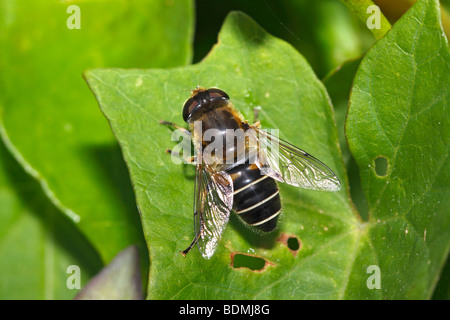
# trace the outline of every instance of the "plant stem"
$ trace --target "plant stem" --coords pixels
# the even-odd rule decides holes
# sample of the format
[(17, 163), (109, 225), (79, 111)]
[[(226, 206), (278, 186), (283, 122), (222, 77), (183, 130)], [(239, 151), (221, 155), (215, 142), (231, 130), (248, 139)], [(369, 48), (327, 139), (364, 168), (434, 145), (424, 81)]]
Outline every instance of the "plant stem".
[[(370, 0), (340, 0), (346, 5), (350, 8), (350, 10), (354, 12), (365, 24), (368, 18), (374, 13), (369, 12), (367, 14), (367, 10), (369, 6), (376, 5)], [(377, 40), (383, 37), (391, 28), (391, 24), (386, 18), (380, 10), (380, 28), (376, 28), (370, 29), (372, 33)]]

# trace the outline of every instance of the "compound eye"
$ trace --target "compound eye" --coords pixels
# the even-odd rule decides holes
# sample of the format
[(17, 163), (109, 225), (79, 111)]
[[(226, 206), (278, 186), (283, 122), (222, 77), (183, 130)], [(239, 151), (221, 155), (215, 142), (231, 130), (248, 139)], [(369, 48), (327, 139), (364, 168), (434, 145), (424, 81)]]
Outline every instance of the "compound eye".
[(211, 88), (207, 90), (211, 98), (215, 98), (222, 97), (228, 100), (229, 100), (229, 96), (223, 91), (219, 89), (215, 88)]
[(188, 120), (190, 116), (198, 106), (198, 102), (193, 98), (189, 98), (185, 103), (183, 109), (183, 118), (185, 122), (188, 122)]

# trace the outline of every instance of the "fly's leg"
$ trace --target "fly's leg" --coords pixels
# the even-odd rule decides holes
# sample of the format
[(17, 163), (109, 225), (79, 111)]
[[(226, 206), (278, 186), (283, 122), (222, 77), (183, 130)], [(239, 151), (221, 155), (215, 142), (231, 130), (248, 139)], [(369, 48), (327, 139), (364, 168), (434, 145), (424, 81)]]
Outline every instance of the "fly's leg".
[(196, 163), (196, 161), (195, 156), (186, 157), (183, 157), (177, 153), (175, 153), (170, 149), (166, 149), (166, 153), (171, 155), (177, 157), (185, 163), (187, 164), (191, 164), (195, 165)]
[[(165, 150), (166, 153), (176, 157), (180, 159), (182, 161), (187, 164), (191, 164), (196, 165), (196, 156), (184, 157), (168, 148), (168, 149)], [(190, 138), (191, 138), (192, 135), (190, 131), (172, 122), (166, 121), (164, 120), (160, 120), (160, 124), (168, 126), (180, 131), (183, 134)], [(195, 245), (197, 243), (201, 233), (199, 232), (194, 238), (190, 245), (184, 250), (179, 253), (185, 257), (186, 256), (188, 252), (192, 251), (191, 250)]]
[(191, 132), (185, 128), (182, 127), (172, 122), (166, 121), (161, 119), (159, 123), (163, 125), (169, 126), (181, 131), (184, 134), (188, 136), (191, 136)]
[(259, 128), (260, 128), (259, 114), (261, 109), (262, 108), (258, 106), (253, 109), (253, 126)]
[(180, 254), (184, 256), (185, 258), (188, 252), (189, 253), (191, 250), (195, 245), (197, 243), (200, 236), (200, 231), (194, 238), (190, 245), (184, 250), (179, 252), (181, 253)]
[[(181, 133), (190, 139), (191, 139), (191, 132), (185, 128), (182, 127), (172, 122), (167, 121), (163, 120), (160, 120), (160, 124), (168, 126), (180, 131)], [(190, 164), (196, 164), (195, 161), (195, 156), (185, 157), (182, 156), (178, 153), (173, 152), (171, 149), (166, 149), (166, 153), (176, 157), (180, 159), (183, 163)]]

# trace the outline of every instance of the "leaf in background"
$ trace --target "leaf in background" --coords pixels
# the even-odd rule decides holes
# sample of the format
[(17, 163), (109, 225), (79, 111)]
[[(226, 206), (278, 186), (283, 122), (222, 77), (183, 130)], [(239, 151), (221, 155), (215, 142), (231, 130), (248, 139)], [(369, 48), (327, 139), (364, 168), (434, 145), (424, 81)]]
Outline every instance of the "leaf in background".
[[(193, 24), (193, 14), (192, 1), (176, 1), (166, 2), (157, 0), (75, 1), (27, 1), (1, 0), (0, 5), (0, 46), (2, 50), (0, 57), (0, 105), (1, 135), (10, 150), (29, 173), (39, 180), (49, 198), (73, 221), (78, 223), (80, 229), (98, 249), (103, 261), (109, 261), (120, 250), (132, 243), (140, 243), (142, 252), (146, 252), (138, 214), (128, 175), (116, 142), (82, 77), (83, 70), (93, 66), (152, 67), (171, 67), (188, 63), (192, 55), (190, 46)], [(81, 29), (67, 29), (66, 22), (72, 14), (66, 13), (69, 5), (79, 5)]]
[[(86, 73), (86, 77), (120, 144), (130, 172), (142, 217), (144, 231), (150, 250), (151, 265), (148, 298), (155, 299), (274, 298), (338, 298), (343, 295), (352, 261), (351, 256), (357, 237), (357, 219), (346, 192), (346, 177), (329, 99), (323, 86), (304, 59), (288, 44), (269, 35), (243, 13), (231, 13), (226, 20), (219, 36), (218, 44), (202, 62), (196, 65), (168, 70), (93, 69)], [(262, 106), (260, 117), (264, 128), (281, 128), (281, 136), (311, 153), (329, 165), (341, 179), (344, 188), (338, 193), (308, 191), (282, 185), (281, 195), (285, 211), (277, 232), (263, 237), (249, 230), (233, 215), (216, 254), (209, 260), (204, 260), (196, 249), (184, 258), (178, 253), (189, 244), (193, 236), (192, 206), (194, 182), (192, 178), (193, 167), (176, 166), (163, 150), (174, 145), (170, 140), (171, 131), (159, 124), (159, 119), (180, 122), (182, 106), (191, 89), (198, 85), (221, 88), (229, 94), (235, 106), (250, 120), (254, 106)], [(263, 271), (254, 271), (241, 265), (250, 258), (238, 253), (251, 254), (262, 258)], [(281, 240), (291, 237), (300, 239), (300, 250), (296, 254)], [(240, 257), (239, 268), (233, 268), (229, 263)]]
[[(372, 35), (364, 23), (353, 17), (351, 11), (343, 4), (336, 0), (322, 0), (318, 1), (302, 0), (264, 0), (258, 5), (253, 1), (230, 0), (226, 1), (216, 0), (196, 0), (196, 13), (200, 18), (196, 22), (195, 40), (194, 44), (195, 52), (194, 61), (200, 61), (207, 53), (215, 42), (223, 20), (231, 10), (238, 10), (247, 13), (271, 34), (288, 42), (296, 48), (306, 59), (319, 77), (326, 75), (332, 69), (344, 61), (357, 57), (367, 50), (374, 40)], [(211, 7), (214, 7), (214, 15), (211, 15)]]
[(353, 80), (361, 60), (361, 58), (351, 60), (347, 61), (328, 74), (322, 81), (326, 87), (332, 101), (335, 113), (339, 136), (339, 141), (343, 156), (344, 162), (347, 166), (351, 156), (350, 152), (349, 152), (345, 136), (344, 127), (350, 93), (353, 84)]
[[(417, 0), (398, 0), (394, 1), (386, 0), (374, 0), (374, 3), (378, 5), (385, 16), (392, 22), (394, 22), (400, 18)], [(441, 0), (441, 18), (444, 31), (448, 37), (450, 34), (450, 16), (448, 12), (448, 8), (449, 0)]]
[(89, 283), (84, 287), (75, 298), (77, 300), (143, 300), (142, 281), (139, 266), (139, 254), (136, 246), (130, 246), (119, 253), (101, 272), (91, 279)]
[(347, 171), (351, 196), (353, 202), (364, 222), (368, 220), (368, 212), (367, 203), (361, 186), (361, 182), (359, 174), (359, 169), (348, 148), (347, 142), (344, 129), (350, 92), (353, 84), (353, 80), (362, 58), (359, 58), (354, 60), (348, 61), (343, 64), (331, 72), (322, 80), (330, 96), (334, 108), (339, 137), (339, 141)]
[[(354, 81), (346, 125), (346, 132), (350, 149), (360, 169), (360, 174), (369, 209), (369, 219), (364, 236), (365, 241), (355, 258), (355, 267), (352, 274), (360, 274), (357, 266), (373, 257), (381, 270), (383, 284), (379, 298), (429, 298), (449, 250), (450, 242), (450, 185), (448, 153), (449, 149), (450, 128), (448, 106), (449, 99), (450, 61), (449, 47), (441, 26), (438, 0), (423, 0), (414, 5), (395, 25), (391, 31), (371, 48), (362, 61)], [(354, 276), (349, 284), (349, 297), (360, 298), (361, 285)], [(389, 289), (385, 284), (394, 284)]]
[(101, 260), (97, 253), (67, 217), (63, 216), (45, 196), (39, 184), (30, 177), (13, 158), (0, 141), (0, 276), (0, 299), (72, 299), (78, 291), (67, 288), (66, 284), (68, 277), (67, 268), (72, 265), (80, 266), (81, 285), (101, 268)]
[[(319, 76), (323, 76), (347, 60), (354, 59), (360, 56), (367, 48), (366, 42), (373, 42), (373, 38), (368, 29), (353, 16), (351, 11), (341, 1), (331, 0), (312, 1), (306, 0), (290, 0), (285, 2), (289, 4), (288, 14), (289, 16), (289, 21), (297, 39), (292, 42), (313, 67)], [(367, 41), (365, 38), (371, 38)]]

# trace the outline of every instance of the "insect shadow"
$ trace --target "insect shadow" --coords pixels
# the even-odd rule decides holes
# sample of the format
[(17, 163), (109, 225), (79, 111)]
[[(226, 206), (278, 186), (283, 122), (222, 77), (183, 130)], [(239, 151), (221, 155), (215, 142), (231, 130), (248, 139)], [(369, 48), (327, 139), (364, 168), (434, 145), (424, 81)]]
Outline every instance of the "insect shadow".
[(188, 164), (184, 164), (183, 162), (182, 167), (182, 173), (184, 178), (191, 181), (195, 181), (195, 166)]
[(269, 233), (264, 233), (255, 228), (248, 226), (243, 222), (240, 219), (234, 212), (230, 216), (229, 225), (227, 226), (232, 228), (239, 233), (252, 248), (271, 249), (276, 245), (276, 241), (279, 237), (281, 231), (279, 226), (273, 231)]

